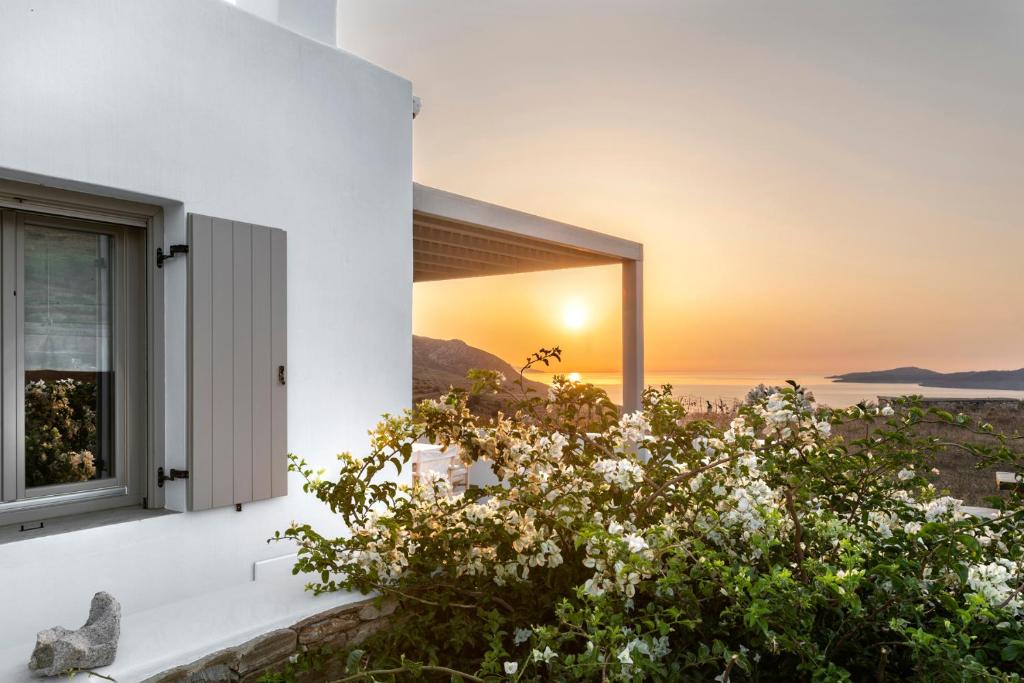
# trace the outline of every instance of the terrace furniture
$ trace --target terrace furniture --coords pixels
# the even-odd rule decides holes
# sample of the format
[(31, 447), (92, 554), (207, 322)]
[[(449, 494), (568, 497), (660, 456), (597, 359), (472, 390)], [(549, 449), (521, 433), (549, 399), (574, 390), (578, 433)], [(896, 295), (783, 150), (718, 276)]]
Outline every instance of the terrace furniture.
[(417, 444), (421, 448), (415, 448), (412, 460), (412, 478), (414, 483), (419, 482), (421, 477), (429, 471), (437, 472), (447, 479), (454, 493), (464, 492), (468, 488), (469, 480), (469, 471), (457, 456), (457, 448), (450, 448), (446, 452), (435, 446), (427, 447)]
[(1015, 473), (1011, 472), (1000, 472), (995, 473), (997, 491), (1008, 491), (1015, 490), (1020, 491), (1024, 490), (1024, 482), (1018, 479)]

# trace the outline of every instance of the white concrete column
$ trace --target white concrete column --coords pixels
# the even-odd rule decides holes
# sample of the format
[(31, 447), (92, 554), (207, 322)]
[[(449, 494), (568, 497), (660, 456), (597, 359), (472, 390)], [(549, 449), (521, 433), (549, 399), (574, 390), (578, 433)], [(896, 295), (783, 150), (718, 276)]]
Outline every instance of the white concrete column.
[(644, 338), (643, 315), (643, 261), (639, 260), (622, 260), (622, 344), (623, 362), (622, 369), (623, 391), (623, 406), (626, 413), (640, 409), (642, 392), (644, 388)]

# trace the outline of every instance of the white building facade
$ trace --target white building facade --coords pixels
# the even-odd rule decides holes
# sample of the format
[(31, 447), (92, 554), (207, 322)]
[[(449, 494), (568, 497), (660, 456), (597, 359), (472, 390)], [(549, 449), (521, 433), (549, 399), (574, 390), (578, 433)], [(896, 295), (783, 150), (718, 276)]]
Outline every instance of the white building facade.
[[(0, 6), (0, 211), (3, 217), (2, 264), (3, 377), (0, 498), (0, 681), (22, 680), (37, 631), (57, 624), (79, 627), (95, 591), (108, 590), (122, 603), (124, 622), (118, 660), (108, 673), (123, 681), (136, 680), (359, 596), (308, 596), (290, 575), (292, 549), (266, 540), (296, 519), (328, 527), (336, 521), (295, 481), (280, 480), (286, 450), (330, 470), (337, 452), (365, 450), (367, 429), (383, 414), (407, 408), (410, 396), (412, 295), (414, 273), (412, 152), (413, 96), (410, 82), (334, 47), (334, 2), (239, 0), (238, 6), (222, 0), (5, 0)], [(54, 376), (100, 377), (97, 450), (110, 455), (107, 475), (79, 485), (30, 486), (25, 479), (31, 452), (25, 442), (25, 383)], [(625, 275), (634, 397), (643, 379), (639, 244), (564, 239), (601, 263), (622, 259)], [(89, 324), (62, 312), (76, 295)], [(173, 244), (191, 247), (156, 266), (156, 248), (166, 254)], [(516, 231), (517, 225), (494, 224), (486, 229)]]

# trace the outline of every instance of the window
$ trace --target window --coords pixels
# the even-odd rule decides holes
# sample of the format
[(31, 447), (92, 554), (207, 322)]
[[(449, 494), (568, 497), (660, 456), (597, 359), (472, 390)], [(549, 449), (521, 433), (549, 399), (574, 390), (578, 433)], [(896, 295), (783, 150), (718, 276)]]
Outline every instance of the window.
[(143, 503), (147, 466), (147, 316), (146, 229), (111, 222), (0, 207), (0, 280), (4, 286), (0, 299), (0, 366), (2, 370), (2, 395), (0, 399), (0, 524), (16, 523), (58, 515)]

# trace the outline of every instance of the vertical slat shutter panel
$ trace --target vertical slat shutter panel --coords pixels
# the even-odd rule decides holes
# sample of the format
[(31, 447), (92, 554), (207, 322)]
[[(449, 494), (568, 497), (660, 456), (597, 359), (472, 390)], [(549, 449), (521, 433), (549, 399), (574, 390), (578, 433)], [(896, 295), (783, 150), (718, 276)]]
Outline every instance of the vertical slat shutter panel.
[(270, 229), (260, 226), (252, 226), (252, 386), (253, 460), (252, 497), (257, 500), (272, 497), (272, 400), (276, 371), (272, 355), (271, 290), (271, 250)]
[(211, 276), (212, 324), (211, 330), (212, 362), (212, 507), (219, 507), (233, 504), (234, 464), (234, 374), (233, 275), (233, 227), (230, 221), (214, 218), (212, 222)]
[(253, 314), (252, 279), (252, 225), (235, 222), (233, 226), (234, 251), (233, 266), (233, 324), (234, 328), (233, 347), (233, 422), (234, 426), (233, 441), (233, 503), (251, 502), (252, 498), (254, 473), (253, 432), (253, 339), (252, 322)]
[(189, 214), (189, 376), (190, 509), (199, 510), (259, 500), (287, 494), (287, 398), (282, 369), (286, 368), (286, 262), (286, 234), (280, 230), (240, 222)]
[(286, 384), (279, 380), (279, 373), (287, 368), (287, 288), (286, 284), (287, 264), (287, 250), (286, 233), (281, 230), (272, 230), (270, 235), (271, 247), (271, 323), (272, 363), (274, 370), (272, 398), (272, 444), (271, 467), (272, 497), (287, 495), (288, 454), (287, 443), (287, 399)]
[(204, 216), (190, 216), (190, 250), (188, 258), (189, 274), (189, 356), (189, 383), (190, 477), (189, 481), (190, 505), (193, 509), (207, 509), (212, 507), (213, 455), (213, 414), (212, 297), (212, 220)]

